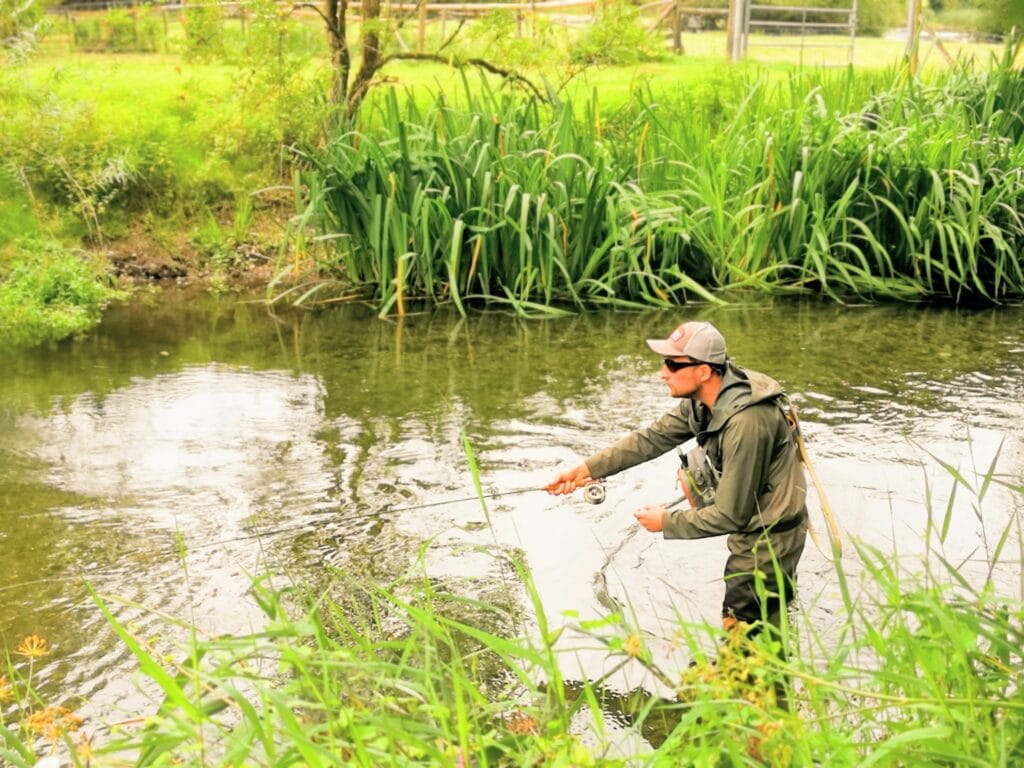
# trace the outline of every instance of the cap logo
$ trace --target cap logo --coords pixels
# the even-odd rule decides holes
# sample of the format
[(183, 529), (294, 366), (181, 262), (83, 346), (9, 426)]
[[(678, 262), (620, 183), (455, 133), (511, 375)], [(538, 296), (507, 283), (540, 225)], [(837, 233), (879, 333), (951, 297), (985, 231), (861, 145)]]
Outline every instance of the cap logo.
[(680, 326), (670, 335), (669, 340), (672, 342), (677, 342), (682, 339), (685, 335), (685, 330), (683, 326)]

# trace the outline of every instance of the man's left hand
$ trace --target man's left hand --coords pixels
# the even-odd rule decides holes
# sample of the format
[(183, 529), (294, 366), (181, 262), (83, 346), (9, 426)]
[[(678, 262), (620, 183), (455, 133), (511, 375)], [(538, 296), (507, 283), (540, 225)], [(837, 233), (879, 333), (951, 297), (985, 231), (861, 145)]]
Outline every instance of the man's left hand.
[(639, 523), (647, 530), (651, 532), (659, 532), (663, 530), (663, 516), (665, 512), (665, 508), (660, 505), (644, 505), (635, 511), (634, 515)]

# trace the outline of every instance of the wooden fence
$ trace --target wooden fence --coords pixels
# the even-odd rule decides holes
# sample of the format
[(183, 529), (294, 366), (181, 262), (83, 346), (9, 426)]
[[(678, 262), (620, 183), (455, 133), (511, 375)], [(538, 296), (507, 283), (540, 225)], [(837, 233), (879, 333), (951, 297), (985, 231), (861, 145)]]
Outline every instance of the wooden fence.
[[(417, 38), (415, 49), (421, 53), (425, 50), (427, 26), (432, 23), (440, 23), (442, 38), (446, 37), (448, 24), (498, 11), (515, 13), (517, 34), (523, 36), (528, 28), (529, 18), (546, 17), (563, 26), (576, 27), (592, 24), (596, 12), (606, 0), (543, 0), (539, 2), (464, 2), (460, 3), (402, 2), (383, 3), (381, 7), (382, 18), (417, 18)], [(639, 8), (652, 34), (667, 34), (672, 50), (683, 53), (682, 32), (706, 28), (708, 19), (726, 19), (728, 12), (725, 8), (687, 7), (675, 0), (656, 0)], [(103, 2), (71, 3), (51, 8), (52, 12), (66, 17), (71, 25), (78, 18), (113, 9), (138, 9), (142, 3), (107, 0)], [(185, 2), (148, 5), (149, 12), (161, 14), (166, 39), (169, 15), (172, 19), (193, 5)], [(249, 4), (243, 0), (215, 3), (229, 15), (240, 20), (244, 31)], [(279, 2), (278, 6), (294, 11), (312, 10), (319, 6), (308, 2)], [(361, 2), (349, 2), (348, 10), (357, 20), (361, 15)]]

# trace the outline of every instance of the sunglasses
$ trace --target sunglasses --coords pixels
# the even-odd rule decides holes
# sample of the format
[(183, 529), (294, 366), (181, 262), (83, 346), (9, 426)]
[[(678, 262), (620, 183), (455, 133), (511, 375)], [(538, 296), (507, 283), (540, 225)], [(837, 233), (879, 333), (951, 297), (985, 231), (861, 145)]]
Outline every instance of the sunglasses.
[(703, 365), (707, 365), (707, 363), (699, 361), (688, 361), (682, 362), (673, 360), (669, 358), (664, 358), (663, 361), (664, 366), (672, 373), (674, 373), (685, 368)]

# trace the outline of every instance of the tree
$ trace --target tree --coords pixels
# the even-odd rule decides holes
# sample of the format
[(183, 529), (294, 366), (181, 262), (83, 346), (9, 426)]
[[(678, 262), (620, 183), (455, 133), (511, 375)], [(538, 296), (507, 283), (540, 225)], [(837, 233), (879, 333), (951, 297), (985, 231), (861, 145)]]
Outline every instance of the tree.
[(1019, 0), (979, 0), (979, 5), (984, 12), (985, 30), (995, 34), (1009, 34), (1014, 27), (1021, 29), (1024, 25), (1024, 4)]
[(361, 0), (360, 48), (362, 57), (353, 76), (353, 52), (348, 40), (347, 15), (350, 0), (324, 0), (324, 9), (321, 13), (327, 27), (334, 76), (331, 91), (332, 102), (344, 106), (344, 114), (348, 120), (354, 117), (379, 71), (389, 63), (398, 59), (434, 61), (475, 66), (505, 78), (543, 98), (542, 90), (527, 78), (513, 71), (481, 58), (462, 58), (442, 55), (444, 50), (455, 39), (462, 27), (461, 22), (453, 34), (432, 52), (394, 52), (385, 54), (384, 47), (388, 32), (387, 24), (381, 19), (381, 0)]

